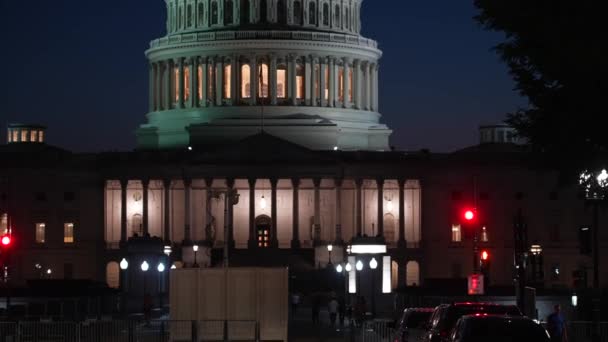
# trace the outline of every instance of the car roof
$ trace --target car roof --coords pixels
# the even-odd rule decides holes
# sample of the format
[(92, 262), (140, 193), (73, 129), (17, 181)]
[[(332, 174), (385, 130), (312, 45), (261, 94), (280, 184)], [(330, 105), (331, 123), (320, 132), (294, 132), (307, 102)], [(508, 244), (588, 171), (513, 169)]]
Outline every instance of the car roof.
[(501, 320), (518, 321), (526, 321), (535, 322), (531, 319), (527, 317), (523, 316), (514, 316), (495, 314), (478, 313), (478, 314), (465, 315), (461, 317), (464, 320), (490, 320), (497, 321)]
[(451, 305), (456, 306), (514, 306), (516, 305), (510, 304), (505, 304), (486, 302), (460, 302), (458, 303), (454, 303)]
[(418, 307), (414, 308), (408, 308), (404, 309), (404, 312), (408, 312), (412, 311), (419, 312), (433, 312), (435, 308), (429, 307)]

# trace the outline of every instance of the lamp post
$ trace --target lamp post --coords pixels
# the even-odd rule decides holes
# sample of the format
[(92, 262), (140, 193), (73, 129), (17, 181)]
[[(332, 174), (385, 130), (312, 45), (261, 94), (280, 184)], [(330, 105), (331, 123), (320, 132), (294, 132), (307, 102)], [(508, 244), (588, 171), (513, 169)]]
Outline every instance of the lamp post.
[(332, 261), (331, 254), (333, 250), (333, 246), (332, 244), (328, 244), (327, 246), (328, 254), (328, 260), (329, 258), (328, 265), (330, 266), (332, 265)]
[(197, 260), (197, 254), (199, 247), (199, 246), (195, 244), (192, 247), (194, 254), (194, 260), (193, 267), (196, 268), (198, 267)]
[(162, 315), (163, 303), (163, 291), (162, 280), (165, 269), (165, 265), (161, 262), (160, 262), (157, 267), (158, 275), (158, 286), (159, 306), (160, 310)]
[(128, 282), (126, 277), (129, 264), (125, 257), (123, 258), (120, 263), (121, 275), (120, 281), (121, 289), (121, 310), (124, 317), (126, 314), (126, 291), (130, 290), (129, 289), (128, 286)]
[(371, 279), (372, 287), (371, 303), (372, 305), (372, 314), (374, 318), (376, 314), (376, 299), (375, 280), (375, 276), (376, 276), (375, 272), (376, 268), (377, 270), (378, 264), (377, 260), (373, 257), (370, 261), (369, 266), (372, 271), (371, 270), (371, 275), (372, 281)]
[(145, 302), (147, 294), (147, 290), (146, 277), (147, 271), (149, 270), (149, 266), (148, 262), (144, 260), (140, 266), (141, 271), (142, 269), (143, 275), (143, 284), (144, 302), (144, 308), (145, 306)]
[(593, 306), (594, 336), (593, 341), (600, 342), (600, 308), (599, 265), (599, 207), (601, 202), (605, 200), (608, 190), (608, 173), (605, 168), (600, 171), (591, 172), (586, 170), (580, 174), (579, 183), (585, 193), (585, 198), (587, 202), (593, 206), (593, 223), (592, 227), (593, 239), (593, 287), (594, 291)]

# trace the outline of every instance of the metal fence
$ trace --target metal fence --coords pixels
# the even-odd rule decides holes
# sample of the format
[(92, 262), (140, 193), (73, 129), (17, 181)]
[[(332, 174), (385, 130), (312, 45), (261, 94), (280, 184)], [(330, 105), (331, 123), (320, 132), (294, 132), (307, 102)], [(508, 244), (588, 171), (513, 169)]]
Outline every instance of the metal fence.
[(388, 322), (382, 321), (365, 321), (362, 325), (360, 331), (360, 342), (392, 342), (395, 335), (395, 330), (389, 326)]
[(166, 321), (162, 320), (146, 322), (138, 321), (114, 321), (54, 322), (0, 322), (0, 342), (65, 342), (102, 342), (106, 341), (119, 342), (196, 342), (229, 341), (260, 341), (259, 324), (255, 321)]

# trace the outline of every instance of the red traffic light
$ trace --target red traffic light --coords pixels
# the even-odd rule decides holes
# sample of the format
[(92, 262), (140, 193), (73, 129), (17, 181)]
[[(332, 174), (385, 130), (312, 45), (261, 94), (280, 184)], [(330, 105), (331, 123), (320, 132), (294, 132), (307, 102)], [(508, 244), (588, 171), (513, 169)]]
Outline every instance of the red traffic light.
[(463, 215), (465, 220), (470, 222), (471, 221), (475, 219), (475, 214), (474, 210), (470, 209), (468, 209), (464, 211), (464, 215)]
[(481, 260), (486, 261), (489, 259), (489, 253), (485, 250), (484, 249), (481, 253)]
[(1, 244), (4, 246), (8, 246), (10, 245), (12, 241), (10, 236), (8, 235), (3, 235), (1, 239)]

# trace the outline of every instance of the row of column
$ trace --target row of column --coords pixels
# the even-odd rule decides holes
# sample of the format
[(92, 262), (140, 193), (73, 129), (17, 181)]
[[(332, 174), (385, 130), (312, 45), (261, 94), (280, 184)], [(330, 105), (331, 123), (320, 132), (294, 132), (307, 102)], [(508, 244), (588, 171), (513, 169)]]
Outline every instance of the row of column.
[[(249, 56), (237, 56), (187, 57), (154, 62), (150, 64), (149, 105), (151, 112), (165, 110), (230, 105), (276, 105), (281, 104), (356, 109), (370, 111), (378, 111), (378, 64), (364, 60), (345, 58), (288, 55), (284, 56), (273, 55), (260, 57), (253, 54)], [(277, 94), (277, 72), (280, 63), (286, 70), (286, 82), (287, 92), (285, 100), (280, 103)], [(259, 72), (262, 63), (268, 70), (268, 77), (263, 84), (268, 87), (268, 94), (264, 94), (258, 89), (260, 81)], [(299, 87), (303, 87), (301, 94), (297, 94)], [(248, 70), (243, 69), (244, 65), (250, 66)]]
[[(291, 178), (293, 193), (292, 248), (300, 248), (299, 233), (299, 198), (300, 178)], [(249, 237), (248, 242), (249, 248), (256, 248), (255, 203), (255, 191), (256, 179), (248, 179), (249, 189)], [(185, 189), (184, 196), (185, 210), (184, 243), (188, 244), (192, 242), (191, 227), (192, 218), (191, 213), (191, 179), (183, 179)], [(271, 190), (271, 236), (270, 247), (278, 247), (277, 230), (277, 189), (278, 179), (270, 178)], [(314, 244), (321, 244), (320, 207), (320, 191), (321, 179), (316, 177), (313, 181), (314, 187)], [(336, 222), (335, 229), (335, 243), (343, 243), (341, 219), (342, 205), (342, 179), (335, 179)], [(171, 180), (165, 178), (163, 182), (164, 190), (163, 194), (164, 202), (163, 240), (171, 241), (170, 228), (170, 208), (169, 204), (170, 198)], [(128, 240), (127, 232), (127, 190), (128, 180), (122, 178), (120, 182), (121, 188), (121, 244)], [(399, 234), (398, 247), (405, 247), (405, 219), (404, 200), (405, 180), (398, 180), (399, 188)], [(362, 193), (363, 179), (355, 179), (356, 213), (355, 231), (357, 235), (361, 235), (363, 231), (362, 222)], [(384, 235), (384, 220), (383, 195), (384, 179), (376, 179), (378, 195), (377, 211), (378, 233), (379, 237)], [(149, 179), (142, 179), (143, 193), (143, 204), (142, 223), (144, 235), (148, 234), (148, 201)], [(229, 245), (234, 246), (234, 237), (232, 224), (233, 220), (229, 218)], [(230, 179), (226, 182), (228, 190), (234, 189), (234, 180)], [(214, 179), (205, 179), (208, 192), (212, 190), (211, 185)], [(209, 214), (206, 220), (210, 220)]]

